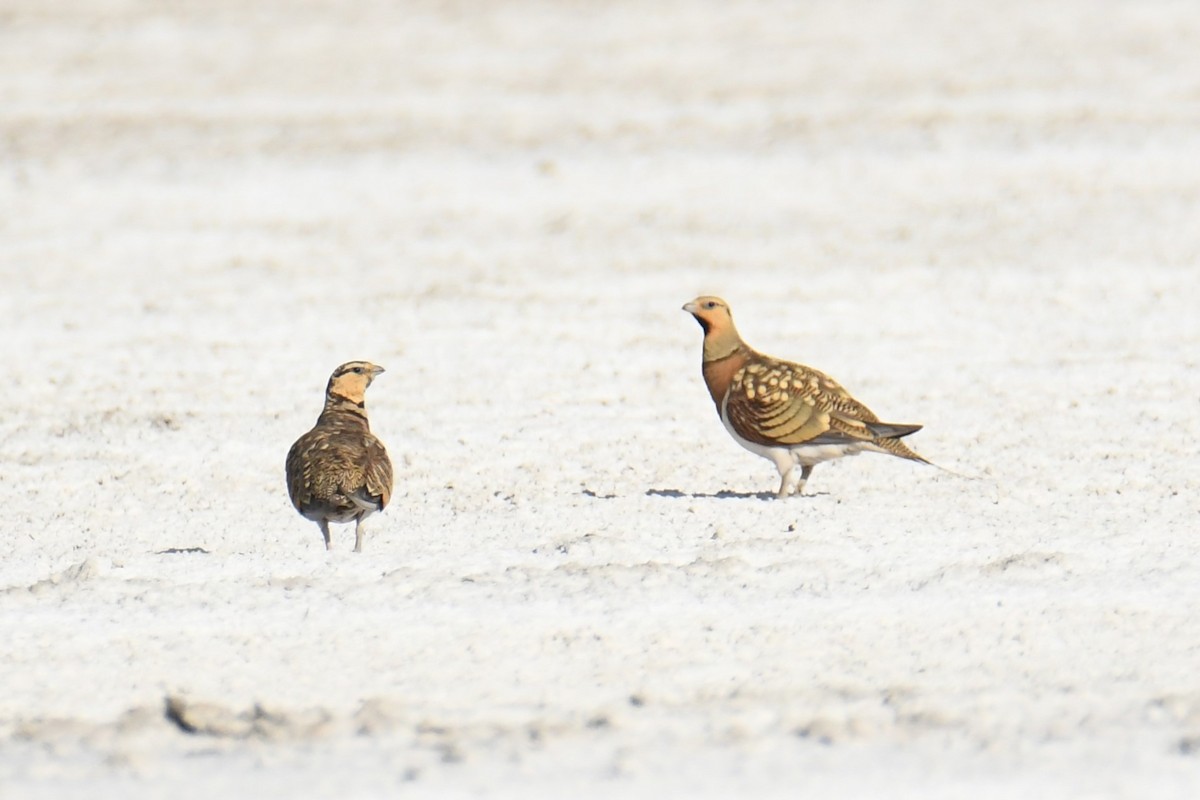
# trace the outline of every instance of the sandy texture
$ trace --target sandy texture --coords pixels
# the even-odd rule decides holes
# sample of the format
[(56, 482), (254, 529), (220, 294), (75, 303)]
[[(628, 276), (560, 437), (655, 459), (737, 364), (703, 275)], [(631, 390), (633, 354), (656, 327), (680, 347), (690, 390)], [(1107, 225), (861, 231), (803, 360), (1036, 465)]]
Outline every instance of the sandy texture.
[[(0, 796), (142, 797), (593, 796), (1193, 797), (1200, 780), (1200, 476), (1200, 18), (1191, 2), (378, 2), (2, 0), (0, 10), (0, 319), (6, 379), (0, 387), (0, 483), (5, 551), (0, 579)], [(887, 420), (927, 425), (909, 441), (926, 456), (977, 481), (870, 454), (815, 470), (808, 497), (774, 503), (775, 470), (726, 438), (699, 378), (700, 331), (678, 306), (702, 291), (727, 296), (746, 339), (763, 351), (824, 368)], [(344, 527), (326, 555), (316, 527), (293, 512), (283, 489), (283, 454), (316, 417), (330, 369), (355, 357), (388, 367), (369, 394), (373, 426), (397, 462), (397, 492), (357, 557)]]

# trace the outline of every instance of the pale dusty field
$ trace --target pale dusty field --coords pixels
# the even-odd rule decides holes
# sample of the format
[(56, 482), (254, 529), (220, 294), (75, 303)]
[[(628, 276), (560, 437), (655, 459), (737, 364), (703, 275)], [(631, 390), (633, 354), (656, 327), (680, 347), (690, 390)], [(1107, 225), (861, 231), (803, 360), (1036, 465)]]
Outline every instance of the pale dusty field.
[[(5, 549), (0, 582), (0, 797), (736, 796), (843, 797), (1194, 797), (1200, 782), (1200, 476), (1200, 16), (1191, 2), (379, 2), (0, 0), (0, 327), (7, 378), (0, 387), (0, 481)], [(726, 438), (699, 378), (700, 330), (678, 307), (700, 291), (724, 294), (752, 345), (829, 371), (887, 420), (926, 424), (910, 441), (926, 456), (977, 481), (871, 454), (816, 469), (807, 498), (771, 502), (775, 470)], [(345, 528), (332, 555), (287, 502), (281, 465), (289, 444), (314, 422), (330, 369), (354, 357), (388, 367), (368, 395), (373, 424), (397, 463), (397, 493), (357, 556)], [(188, 734), (163, 714), (169, 698), (183, 704)]]

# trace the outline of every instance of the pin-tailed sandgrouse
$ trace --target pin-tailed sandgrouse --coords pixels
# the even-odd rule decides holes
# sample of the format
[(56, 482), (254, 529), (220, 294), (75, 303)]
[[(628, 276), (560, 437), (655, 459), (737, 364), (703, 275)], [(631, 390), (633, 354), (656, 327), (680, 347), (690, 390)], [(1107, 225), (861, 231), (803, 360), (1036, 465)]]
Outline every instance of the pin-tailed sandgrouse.
[(370, 432), (365, 404), (365, 391), (383, 368), (364, 361), (352, 361), (339, 366), (332, 374), (327, 385), (324, 408), (313, 428), (294, 443), (286, 458), (287, 486), (292, 503), (301, 514), (319, 525), (327, 549), (333, 549), (328, 524), (355, 521), (355, 552), (361, 552), (364, 536), (363, 521), (374, 512), (382, 510), (388, 504), (393, 484), (392, 466), (383, 444)]
[(777, 497), (800, 494), (816, 464), (865, 451), (884, 453), (923, 463), (930, 463), (909, 448), (899, 439), (921, 429), (921, 425), (884, 423), (829, 376), (809, 367), (776, 359), (757, 352), (742, 341), (734, 325), (728, 304), (718, 297), (702, 296), (684, 305), (682, 309), (693, 315), (704, 331), (702, 373), (723, 424), (736, 442), (746, 449), (775, 463), (781, 477)]

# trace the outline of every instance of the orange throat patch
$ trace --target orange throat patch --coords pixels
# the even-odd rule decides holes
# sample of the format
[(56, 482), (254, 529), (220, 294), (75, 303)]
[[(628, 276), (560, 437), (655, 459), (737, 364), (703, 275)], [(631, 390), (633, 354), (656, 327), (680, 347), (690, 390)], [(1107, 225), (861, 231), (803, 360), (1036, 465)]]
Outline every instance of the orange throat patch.
[(738, 350), (725, 357), (711, 361), (707, 361), (703, 364), (702, 371), (707, 387), (719, 413), (724, 400), (736, 374), (745, 364), (749, 357), (744, 351)]

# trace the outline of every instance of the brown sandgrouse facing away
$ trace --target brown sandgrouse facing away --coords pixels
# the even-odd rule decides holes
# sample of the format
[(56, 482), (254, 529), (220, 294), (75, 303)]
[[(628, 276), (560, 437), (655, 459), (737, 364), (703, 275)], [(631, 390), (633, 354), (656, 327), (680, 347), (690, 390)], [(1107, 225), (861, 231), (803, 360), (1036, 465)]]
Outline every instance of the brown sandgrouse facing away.
[(694, 316), (704, 331), (702, 372), (709, 391), (727, 431), (742, 447), (773, 462), (782, 478), (776, 497), (802, 492), (815, 464), (866, 451), (880, 452), (923, 463), (930, 463), (899, 440), (921, 429), (921, 425), (884, 423), (833, 379), (812, 368), (760, 354), (743, 342), (735, 328), (728, 303), (718, 297), (700, 296), (682, 307)]
[(304, 517), (318, 523), (328, 551), (333, 548), (328, 524), (355, 521), (355, 552), (361, 552), (364, 536), (363, 521), (374, 512), (382, 510), (389, 501), (393, 484), (392, 466), (383, 444), (370, 432), (365, 404), (365, 390), (384, 368), (364, 361), (352, 361), (335, 368), (328, 382), (324, 407), (314, 427), (293, 444), (286, 458), (286, 476), (289, 495), (294, 506)]

